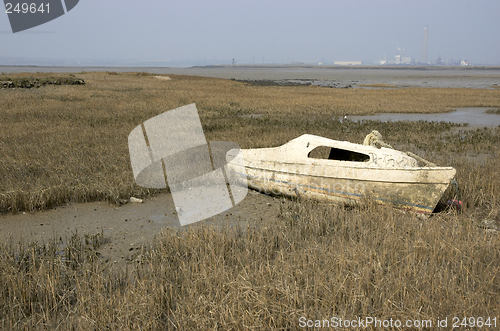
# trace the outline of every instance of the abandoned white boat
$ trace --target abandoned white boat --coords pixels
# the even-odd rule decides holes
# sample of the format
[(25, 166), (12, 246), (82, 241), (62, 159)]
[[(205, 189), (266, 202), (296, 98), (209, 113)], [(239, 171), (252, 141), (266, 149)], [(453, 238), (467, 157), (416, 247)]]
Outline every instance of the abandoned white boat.
[(241, 150), (244, 161), (248, 186), (263, 193), (293, 197), (303, 197), (349, 204), (362, 202), (368, 197), (382, 204), (390, 204), (396, 207), (423, 213), (431, 213), (434, 209), (456, 173), (453, 167), (439, 167), (429, 163), (415, 155), (410, 156), (406, 153), (389, 148), (357, 144), (344, 141), (338, 141), (313, 135), (305, 134), (279, 147)]

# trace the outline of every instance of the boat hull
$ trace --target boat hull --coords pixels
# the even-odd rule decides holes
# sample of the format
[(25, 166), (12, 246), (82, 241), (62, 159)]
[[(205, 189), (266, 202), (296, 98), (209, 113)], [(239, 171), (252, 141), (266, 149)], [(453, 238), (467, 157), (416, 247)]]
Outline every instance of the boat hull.
[[(356, 204), (371, 200), (381, 204), (387, 204), (421, 213), (432, 213), (457, 171), (452, 167), (420, 166), (417, 160), (402, 152), (392, 149), (362, 145), (310, 135), (303, 135), (279, 147), (242, 150), (246, 174), (241, 174), (242, 184), (266, 194), (281, 195), (291, 197), (308, 198), (350, 204)], [(328, 157), (320, 158), (313, 155), (313, 150), (325, 147), (330, 150)]]
[[(306, 198), (346, 204), (359, 204), (371, 199), (380, 204), (391, 205), (397, 208), (428, 214), (432, 212), (448, 186), (455, 173), (455, 169), (431, 169), (421, 170), (445, 178), (442, 182), (423, 182), (409, 181), (407, 176), (401, 181), (392, 181), (380, 179), (362, 179), (316, 176), (312, 176), (308, 174), (283, 171), (275, 171), (247, 166), (245, 167), (248, 187), (265, 194), (280, 195), (290, 197)], [(389, 178), (398, 176), (395, 174), (385, 173)], [(426, 175), (413, 173), (414, 176), (424, 176)], [(377, 177), (381, 176), (380, 172)]]

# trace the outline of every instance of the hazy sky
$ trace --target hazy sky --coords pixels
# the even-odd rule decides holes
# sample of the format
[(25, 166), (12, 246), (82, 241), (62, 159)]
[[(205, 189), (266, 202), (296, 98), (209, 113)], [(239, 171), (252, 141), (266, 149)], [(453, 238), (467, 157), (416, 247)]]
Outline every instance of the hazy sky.
[(228, 59), (234, 58), (237, 62), (289, 62), (294, 61), (327, 62), (347, 60), (374, 62), (384, 57), (392, 61), (400, 48), (406, 50), (406, 55), (418, 60), (422, 58), (424, 24), (429, 26), (428, 49), (428, 60), (434, 62), (440, 54), (443, 59), (467, 59), (472, 63), (500, 63), (500, 0), (398, 0), (360, 0), (344, 1), (310, 0), (306, 1), (280, 0), (225, 1), (195, 0), (176, 1), (154, 0), (135, 1), (125, 0), (80, 0), (79, 4), (68, 13), (50, 22), (23, 32), (12, 34), (6, 11), (0, 12), (0, 57), (17, 57), (54, 59), (155, 60), (187, 60), (194, 62)]

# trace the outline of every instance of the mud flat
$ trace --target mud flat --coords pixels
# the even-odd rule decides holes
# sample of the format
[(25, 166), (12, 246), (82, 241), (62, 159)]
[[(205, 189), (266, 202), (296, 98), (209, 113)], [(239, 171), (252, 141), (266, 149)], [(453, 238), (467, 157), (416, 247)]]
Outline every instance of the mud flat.
[(264, 222), (272, 222), (278, 218), (281, 199), (262, 194), (251, 190), (244, 200), (231, 209), (201, 222), (181, 227), (178, 220), (174, 203), (170, 194), (163, 194), (147, 199), (142, 203), (130, 203), (120, 206), (113, 205), (105, 202), (73, 203), (60, 206), (50, 210), (38, 212), (25, 212), (0, 216), (0, 242), (6, 242), (33, 241), (46, 242), (55, 237), (69, 238), (76, 233), (85, 234), (102, 234), (108, 242), (99, 249), (102, 261), (112, 263), (124, 268), (126, 263), (130, 263), (135, 250), (147, 246), (161, 233), (162, 229), (180, 229), (186, 231), (191, 228), (199, 226), (212, 226), (220, 228), (239, 225), (244, 228), (248, 225), (255, 225)]
[(200, 66), (184, 68), (139, 67), (43, 67), (21, 66), (0, 66), (0, 72), (10, 73), (29, 72), (71, 72), (94, 71), (125, 72), (143, 72), (159, 74), (189, 75), (229, 79), (252, 80), (309, 80), (327, 86), (353, 86), (379, 84), (392, 85), (399, 87), (428, 87), (487, 88), (494, 88), (500, 86), (500, 67), (451, 67), (375, 66), (354, 67), (330, 66), (313, 66), (265, 65), (261, 66), (255, 65), (236, 65), (234, 66)]

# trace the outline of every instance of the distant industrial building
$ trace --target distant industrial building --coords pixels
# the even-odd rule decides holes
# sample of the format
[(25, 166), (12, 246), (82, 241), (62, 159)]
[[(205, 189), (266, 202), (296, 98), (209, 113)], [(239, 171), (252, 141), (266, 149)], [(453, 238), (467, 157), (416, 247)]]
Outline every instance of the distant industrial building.
[(398, 55), (395, 56), (395, 64), (400, 64), (407, 65), (412, 64), (412, 60), (411, 57), (406, 56), (402, 56), (398, 54)]

